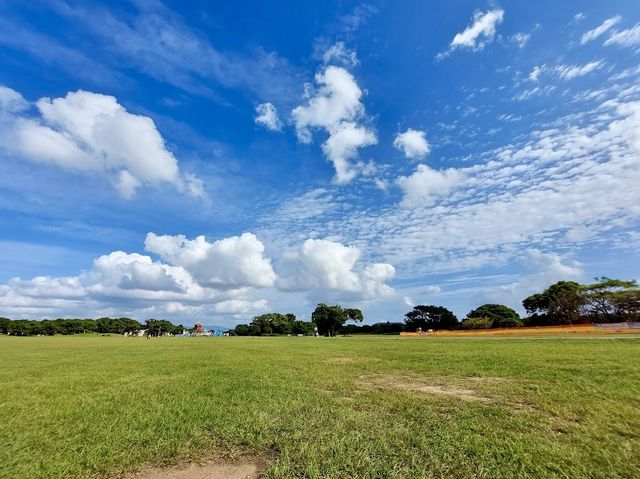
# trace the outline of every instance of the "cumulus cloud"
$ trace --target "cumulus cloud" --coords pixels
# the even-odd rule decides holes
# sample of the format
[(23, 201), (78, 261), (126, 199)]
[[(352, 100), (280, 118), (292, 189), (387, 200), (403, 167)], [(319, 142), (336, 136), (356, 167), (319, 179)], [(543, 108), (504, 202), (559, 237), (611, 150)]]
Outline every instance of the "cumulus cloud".
[(612, 33), (610, 37), (605, 41), (604, 45), (616, 45), (624, 47), (633, 47), (640, 46), (640, 23), (638, 23), (630, 28)]
[(476, 51), (482, 50), (485, 46), (493, 41), (496, 33), (496, 28), (503, 20), (505, 11), (501, 9), (495, 9), (484, 12), (476, 11), (473, 17), (473, 23), (463, 31), (455, 35), (449, 47), (448, 51), (438, 56), (440, 59), (445, 57), (456, 49), (464, 48)]
[(403, 204), (410, 207), (427, 206), (434, 204), (438, 198), (447, 194), (460, 184), (464, 177), (463, 173), (459, 170), (451, 168), (444, 170), (434, 170), (424, 164), (419, 164), (413, 174), (409, 176), (402, 176), (397, 179), (397, 183), (403, 191), (404, 195), (402, 200)]
[(595, 28), (584, 33), (581, 38), (581, 45), (587, 43), (596, 39), (605, 33), (621, 21), (622, 17), (619, 15), (615, 16), (605, 20), (602, 24)]
[(0, 85), (0, 113), (17, 113), (28, 108), (28, 103), (19, 92), (7, 87)]
[(350, 161), (357, 156), (359, 148), (376, 144), (377, 140), (376, 136), (374, 132), (353, 122), (345, 122), (340, 123), (331, 129), (329, 137), (323, 145), (323, 150), (326, 155), (333, 163), (336, 173), (336, 182), (340, 184), (348, 183), (357, 176), (359, 172), (365, 173), (366, 165), (360, 163), (354, 164)]
[(312, 128), (324, 129), (329, 135), (323, 146), (324, 153), (333, 164), (336, 171), (335, 181), (340, 184), (347, 183), (361, 173), (364, 165), (352, 161), (357, 155), (360, 148), (376, 144), (377, 140), (376, 132), (358, 123), (365, 119), (365, 110), (361, 101), (362, 91), (351, 74), (342, 67), (330, 66), (317, 74), (315, 79), (320, 88), (308, 91), (308, 104), (296, 107), (292, 112), (298, 138), (302, 143), (310, 143), (312, 139)]
[(403, 133), (397, 134), (393, 144), (399, 150), (408, 158), (414, 159), (423, 158), (430, 153), (430, 145), (426, 138), (426, 133), (420, 130), (416, 130), (409, 128)]
[(265, 257), (263, 244), (251, 232), (209, 243), (202, 235), (190, 241), (183, 235), (171, 236), (148, 233), (145, 243), (146, 250), (158, 256), (159, 260), (144, 254), (115, 251), (96, 258), (90, 268), (75, 276), (63, 277), (39, 276), (29, 280), (14, 278), (0, 285), (0, 314), (26, 316), (77, 314), (159, 314), (175, 316), (187, 315), (197, 317), (215, 314), (243, 317), (268, 310), (269, 304), (266, 298), (254, 297), (260, 294), (293, 294), (300, 292), (352, 301), (377, 299), (392, 294), (393, 290), (387, 283), (396, 273), (391, 264), (360, 261), (361, 253), (358, 248), (329, 240), (307, 240), (298, 248), (284, 257), (281, 263), (284, 276), (277, 279), (269, 258)]
[(6, 131), (0, 136), (1, 146), (11, 152), (31, 161), (51, 164), (63, 169), (90, 174), (98, 174), (107, 176), (124, 198), (131, 198), (140, 186), (167, 183), (198, 196), (204, 195), (203, 189), (193, 187), (199, 180), (193, 176), (184, 177), (180, 172), (177, 159), (167, 148), (152, 119), (145, 116), (129, 113), (114, 97), (80, 90), (55, 99), (41, 98), (35, 104), (39, 114), (35, 116), (21, 114), (27, 107), (18, 92), (9, 93), (5, 87), (1, 94), (0, 106), (4, 108), (4, 115), (10, 115)]
[(164, 260), (183, 267), (202, 285), (219, 288), (258, 287), (268, 287), (273, 285), (277, 279), (270, 260), (264, 256), (265, 249), (263, 244), (253, 233), (245, 233), (241, 235), (227, 238), (210, 243), (201, 235), (190, 241), (183, 235), (157, 235), (149, 232), (145, 241), (145, 250), (154, 253)]
[(203, 304), (214, 303), (227, 299), (236, 293), (222, 292), (200, 286), (185, 269), (155, 261), (150, 257), (145, 255), (116, 251), (93, 260), (92, 268), (76, 276), (59, 278), (42, 276), (27, 280), (13, 278), (5, 285), (0, 285), (0, 309), (5, 314), (31, 315), (36, 314), (85, 314), (89, 311), (102, 311), (106, 308), (119, 309), (120, 313), (130, 309), (173, 304), (174, 311), (177, 304)]
[(282, 124), (278, 116), (276, 108), (273, 104), (269, 103), (262, 103), (256, 107), (256, 111), (257, 115), (255, 119), (255, 123), (260, 125), (269, 130), (274, 131), (281, 131), (282, 127)]
[(90, 288), (95, 292), (113, 288), (120, 288), (124, 290), (143, 290), (157, 292), (185, 292), (192, 283), (192, 279), (182, 269), (155, 262), (148, 256), (135, 253), (130, 254), (121, 251), (117, 251), (97, 258), (94, 262), (91, 274), (96, 284)]
[(263, 299), (255, 301), (243, 300), (239, 300), (228, 300), (215, 304), (213, 308), (214, 312), (224, 314), (245, 315), (250, 313), (253, 314), (264, 312), (268, 310), (269, 306), (267, 300)]
[(310, 291), (327, 290), (332, 292), (343, 293), (353, 298), (370, 299), (391, 294), (394, 290), (385, 283), (394, 277), (395, 269), (392, 265), (385, 263), (372, 263), (364, 265), (358, 264), (362, 252), (357, 247), (344, 245), (339, 242), (326, 239), (307, 239), (298, 250), (289, 253), (285, 258), (283, 268), (286, 272), (279, 281), (279, 286), (284, 290), (293, 290)]

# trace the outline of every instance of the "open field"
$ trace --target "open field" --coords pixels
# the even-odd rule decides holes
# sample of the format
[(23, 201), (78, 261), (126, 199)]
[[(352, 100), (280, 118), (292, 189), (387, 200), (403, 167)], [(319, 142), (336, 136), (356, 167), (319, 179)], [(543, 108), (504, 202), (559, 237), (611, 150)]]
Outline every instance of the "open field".
[(640, 477), (640, 337), (623, 337), (578, 337), (515, 339), (477, 338), (435, 338), (427, 340), (393, 337), (315, 338), (167, 338), (153, 339), (89, 336), (63, 337), (0, 338), (0, 478), (121, 477), (147, 464), (159, 465), (210, 458), (258, 462), (268, 477), (369, 477), (509, 477)]

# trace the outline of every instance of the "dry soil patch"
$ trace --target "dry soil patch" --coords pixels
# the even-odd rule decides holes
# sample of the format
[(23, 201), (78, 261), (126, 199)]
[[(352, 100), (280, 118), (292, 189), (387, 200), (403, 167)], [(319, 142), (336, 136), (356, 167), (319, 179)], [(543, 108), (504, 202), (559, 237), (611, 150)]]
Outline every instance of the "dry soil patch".
[(364, 376), (359, 379), (358, 385), (366, 389), (391, 390), (401, 390), (421, 392), (429, 394), (454, 397), (462, 400), (469, 401), (492, 402), (491, 398), (483, 396), (470, 389), (452, 385), (441, 385), (428, 383), (426, 379), (386, 375), (380, 376)]
[(261, 467), (255, 463), (236, 463), (232, 464), (228, 463), (210, 462), (208, 463), (183, 465), (174, 467), (152, 468), (145, 469), (130, 477), (132, 479), (256, 479), (260, 477)]

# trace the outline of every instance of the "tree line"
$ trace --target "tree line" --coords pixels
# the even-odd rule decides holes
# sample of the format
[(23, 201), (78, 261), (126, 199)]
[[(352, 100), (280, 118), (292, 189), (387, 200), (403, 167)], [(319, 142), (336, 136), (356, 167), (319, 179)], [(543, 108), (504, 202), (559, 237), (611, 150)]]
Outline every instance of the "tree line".
[(434, 305), (418, 305), (405, 314), (404, 322), (386, 322), (369, 325), (344, 324), (348, 321), (363, 322), (363, 316), (361, 310), (319, 304), (314, 311), (310, 322), (300, 321), (292, 314), (269, 313), (255, 317), (251, 323), (238, 325), (231, 333), (242, 336), (250, 336), (311, 334), (316, 327), (319, 335), (334, 336), (338, 334), (398, 334), (403, 331), (505, 328), (527, 326), (562, 325), (588, 323), (609, 323), (631, 321), (640, 321), (640, 289), (635, 281), (626, 281), (601, 277), (591, 284), (583, 284), (567, 281), (560, 281), (550, 286), (543, 291), (527, 297), (522, 304), (528, 315), (523, 318), (513, 309), (501, 304), (484, 304), (472, 310), (461, 321), (446, 307)]
[[(405, 314), (404, 322), (386, 322), (369, 325), (345, 324), (349, 322), (362, 323), (364, 318), (361, 310), (334, 305), (318, 304), (311, 316), (311, 321), (298, 320), (294, 314), (267, 313), (254, 317), (250, 323), (238, 325), (228, 333), (239, 336), (310, 335), (316, 333), (327, 336), (334, 336), (338, 334), (397, 334), (403, 331), (504, 328), (524, 326), (536, 326), (640, 321), (640, 289), (636, 281), (627, 281), (602, 277), (591, 284), (581, 284), (570, 281), (560, 281), (540, 292), (525, 298), (522, 303), (527, 315), (522, 319), (515, 310), (500, 304), (484, 304), (472, 310), (460, 321), (453, 312), (443, 306), (433, 305), (418, 305)], [(92, 332), (122, 334), (146, 329), (150, 335), (181, 334), (185, 328), (162, 319), (149, 319), (142, 323), (128, 317), (116, 318), (103, 317), (94, 319), (14, 320), (0, 317), (0, 333), (22, 336), (59, 334), (66, 335)]]
[(73, 319), (65, 318), (37, 320), (12, 320), (8, 318), (0, 318), (0, 334), (7, 334), (17, 336), (53, 335), (57, 334), (66, 335), (71, 335), (87, 333), (118, 334), (131, 333), (146, 329), (151, 336), (160, 336), (166, 333), (173, 334), (181, 334), (185, 328), (181, 325), (175, 325), (168, 320), (149, 319), (142, 323), (134, 319), (126, 317), (117, 318), (103, 317), (96, 319)]

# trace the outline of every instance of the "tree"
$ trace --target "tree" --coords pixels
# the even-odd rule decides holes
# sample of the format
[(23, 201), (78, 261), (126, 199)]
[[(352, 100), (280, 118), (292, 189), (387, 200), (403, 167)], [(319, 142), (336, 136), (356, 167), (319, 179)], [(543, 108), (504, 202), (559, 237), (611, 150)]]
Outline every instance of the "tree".
[(568, 281), (561, 281), (552, 285), (542, 292), (530, 296), (523, 301), (523, 306), (530, 315), (526, 320), (527, 325), (544, 325), (571, 324), (583, 322), (586, 319), (582, 313), (583, 306), (585, 305), (585, 298), (582, 292), (582, 286), (576, 282)]
[(172, 325), (172, 327), (170, 331), (169, 332), (174, 335), (181, 335), (184, 331), (186, 328), (181, 324), (179, 325)]
[(313, 331), (313, 323), (299, 320), (295, 320), (292, 324), (292, 334), (296, 335), (300, 334), (307, 335), (311, 335)]
[(405, 314), (405, 322), (407, 331), (416, 331), (419, 327), (424, 330), (431, 329), (455, 329), (458, 325), (458, 320), (454, 313), (442, 306), (426, 305), (418, 305), (413, 308), (413, 310)]
[(362, 322), (364, 318), (362, 312), (358, 309), (344, 309), (339, 305), (331, 306), (321, 303), (316, 308), (312, 314), (312, 321), (317, 326), (319, 334), (330, 336), (335, 336), (337, 331), (346, 321), (351, 320), (358, 322)]
[(148, 319), (145, 324), (146, 329), (147, 329), (150, 336), (161, 336), (165, 333), (171, 332), (175, 326), (173, 324), (166, 320)]
[(3, 317), (0, 317), (0, 334), (6, 334), (9, 330), (11, 324), (11, 320), (7, 318)]
[(290, 313), (286, 314), (274, 313), (267, 313), (254, 317), (250, 324), (250, 325), (259, 331), (259, 335), (267, 335), (278, 334), (276, 335), (292, 334), (293, 325), (296, 320), (295, 315)]
[(596, 283), (582, 286), (582, 294), (584, 295), (587, 313), (593, 322), (609, 322), (636, 321), (640, 319), (640, 288), (635, 280), (627, 281), (601, 277), (596, 279)]
[(485, 318), (491, 321), (491, 325), (488, 327), (501, 328), (522, 326), (523, 324), (517, 312), (506, 306), (499, 304), (485, 304), (467, 313), (467, 318)]

